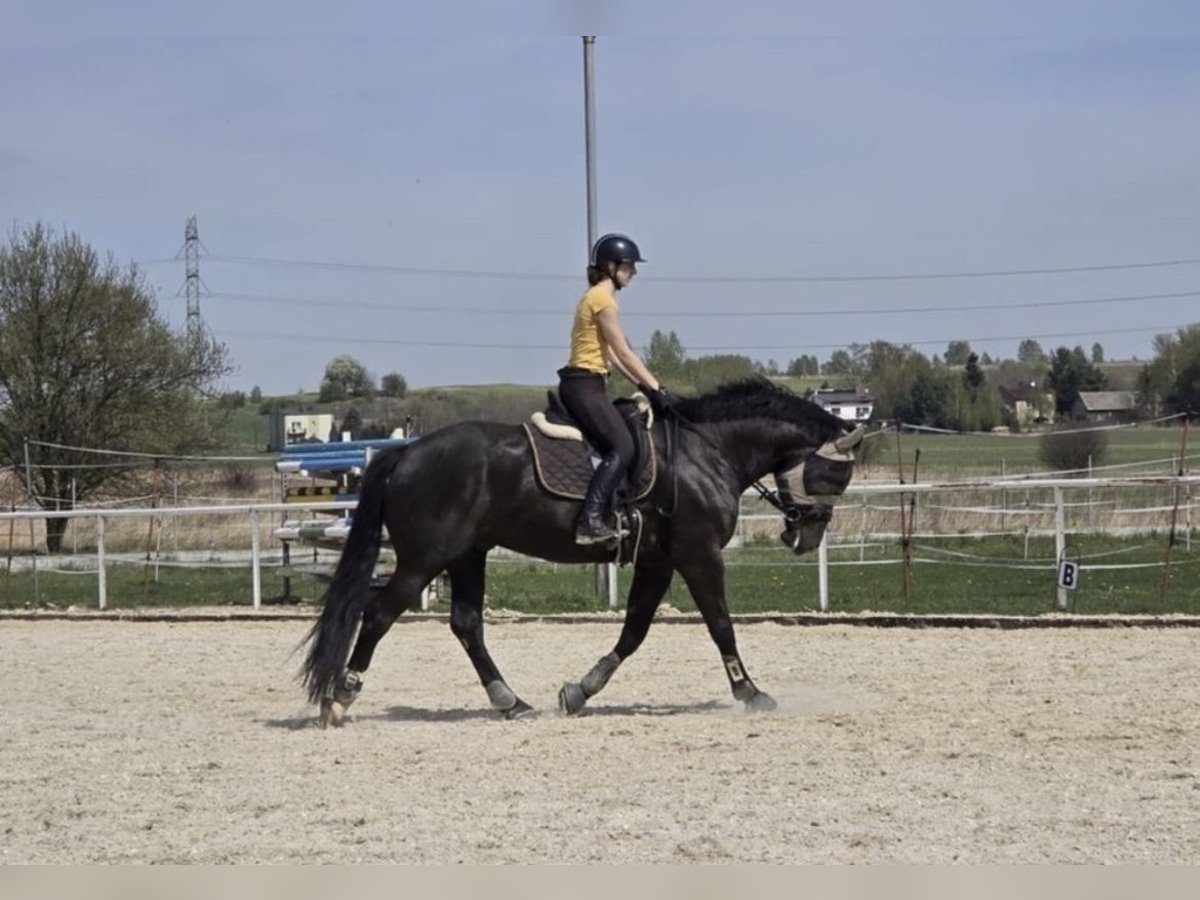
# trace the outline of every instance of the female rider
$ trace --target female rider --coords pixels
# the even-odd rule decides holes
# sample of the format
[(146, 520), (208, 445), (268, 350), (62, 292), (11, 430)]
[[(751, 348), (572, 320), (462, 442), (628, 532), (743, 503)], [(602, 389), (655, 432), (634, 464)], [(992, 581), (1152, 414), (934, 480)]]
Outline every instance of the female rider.
[(606, 543), (619, 537), (605, 515), (612, 496), (634, 456), (634, 441), (619, 412), (608, 398), (606, 388), (610, 363), (648, 396), (657, 417), (664, 418), (670, 414), (671, 398), (632, 348), (621, 327), (616, 293), (628, 286), (637, 273), (636, 263), (644, 262), (636, 244), (623, 234), (608, 234), (597, 240), (591, 251), (587, 275), (589, 286), (577, 305), (571, 332), (569, 361), (559, 372), (559, 393), (563, 403), (602, 457), (587, 490), (574, 539), (579, 544)]

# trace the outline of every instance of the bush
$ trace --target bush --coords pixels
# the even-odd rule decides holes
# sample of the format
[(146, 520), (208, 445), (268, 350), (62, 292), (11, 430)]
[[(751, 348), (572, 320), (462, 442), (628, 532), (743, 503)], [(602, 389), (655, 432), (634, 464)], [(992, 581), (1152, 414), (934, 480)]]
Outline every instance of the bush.
[(228, 496), (245, 496), (255, 493), (257, 486), (256, 470), (250, 466), (233, 464), (224, 467), (219, 474), (218, 480), (221, 487)]
[(321, 382), (319, 393), (319, 402), (324, 403), (329, 403), (343, 401), (348, 398), (348, 393), (345, 387), (342, 383), (328, 379), (326, 379)]
[(1038, 459), (1055, 471), (1069, 471), (1081, 474), (1086, 473), (1089, 466), (1097, 466), (1103, 463), (1107, 450), (1107, 433), (1101, 430), (1073, 428), (1065, 428), (1044, 433), (1039, 440)]

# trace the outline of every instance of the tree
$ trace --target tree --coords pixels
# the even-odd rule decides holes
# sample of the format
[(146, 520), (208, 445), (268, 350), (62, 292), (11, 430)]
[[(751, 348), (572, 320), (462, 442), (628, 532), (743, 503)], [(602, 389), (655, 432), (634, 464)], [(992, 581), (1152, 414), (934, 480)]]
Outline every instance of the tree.
[(969, 342), (964, 340), (956, 340), (949, 343), (944, 357), (944, 361), (947, 366), (962, 366), (966, 365), (968, 358), (972, 353)]
[(732, 381), (749, 378), (756, 374), (754, 362), (748, 356), (733, 354), (712, 354), (687, 361), (684, 371), (687, 380), (700, 392), (711, 390), (722, 384)]
[(1025, 339), (1020, 342), (1017, 354), (1018, 361), (1029, 364), (1041, 363), (1045, 361), (1045, 354), (1039, 342), (1032, 339)]
[(944, 428), (957, 428), (954, 416), (952, 391), (947, 373), (929, 366), (917, 372), (905, 395), (894, 407), (894, 414), (900, 421)]
[[(110, 258), (104, 260), (73, 231), (60, 236), (40, 223), (12, 233), (6, 246), (0, 246), (0, 454), (23, 476), (26, 439), (32, 468), (31, 492), (43, 508), (71, 509), (73, 480), (76, 502), (130, 477), (131, 469), (96, 465), (95, 455), (65, 448), (79, 446), (166, 455), (191, 454), (214, 445), (214, 424), (201, 399), (228, 370), (225, 347), (200, 329), (186, 335), (173, 332), (158, 314), (154, 295), (135, 265), (122, 269)], [(47, 549), (59, 552), (67, 519), (46, 520)]]
[(1147, 412), (1167, 411), (1195, 413), (1200, 410), (1200, 323), (1179, 328), (1175, 334), (1159, 334), (1154, 339), (1155, 358), (1144, 367), (1138, 381), (1139, 405)]
[(1053, 354), (1049, 371), (1046, 376), (1046, 386), (1055, 392), (1056, 411), (1061, 416), (1068, 414), (1078, 392), (1103, 390), (1108, 382), (1104, 373), (1089, 362), (1080, 345), (1069, 351), (1065, 346), (1060, 346)]
[(258, 385), (252, 387), (249, 397), (250, 402), (254, 404), (261, 404), (263, 397), (261, 389)]
[(790, 376), (815, 376), (820, 374), (820, 365), (815, 355), (801, 355), (790, 362), (785, 373)]
[(361, 436), (363, 428), (363, 421), (362, 416), (356, 406), (350, 406), (346, 413), (341, 426), (342, 432), (349, 432), (352, 438)]
[[(344, 354), (335, 357), (327, 364), (321, 386), (322, 399), (324, 402), (326, 393), (330, 394), (332, 399), (344, 399), (352, 397), (370, 398), (375, 392), (374, 379), (364, 366), (351, 356)], [(328, 392), (325, 385), (329, 385)]]
[(964, 370), (962, 376), (964, 384), (971, 393), (976, 393), (986, 382), (985, 377), (979, 365), (979, 358), (976, 353), (970, 352), (966, 360)]
[(321, 382), (319, 393), (319, 402), (324, 403), (332, 403), (346, 400), (349, 396), (345, 387), (342, 383), (326, 379)]
[(821, 366), (820, 374), (825, 375), (847, 375), (852, 374), (853, 364), (849, 352), (845, 350), (836, 350), (831, 355), (829, 360)]
[(1167, 406), (1172, 412), (1183, 413), (1193, 416), (1200, 413), (1200, 356), (1189, 359), (1180, 370), (1173, 385), (1166, 397)]
[(395, 398), (403, 398), (407, 392), (407, 382), (403, 375), (397, 372), (391, 372), (382, 377), (380, 387), (384, 396)]
[(1104, 348), (1098, 341), (1092, 345), (1091, 352), (1091, 362), (1096, 364), (1105, 362)]
[(647, 366), (656, 376), (668, 380), (677, 380), (682, 376), (686, 360), (686, 352), (675, 331), (664, 334), (661, 330), (655, 330), (652, 334), (646, 351), (644, 360)]

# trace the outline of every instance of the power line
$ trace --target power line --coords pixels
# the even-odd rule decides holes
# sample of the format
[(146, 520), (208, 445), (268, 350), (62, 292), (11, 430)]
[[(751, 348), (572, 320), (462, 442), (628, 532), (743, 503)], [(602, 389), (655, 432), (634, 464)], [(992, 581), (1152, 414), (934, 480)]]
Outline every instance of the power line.
[[(676, 276), (651, 274), (642, 277), (647, 281), (684, 284), (725, 284), (752, 283), (771, 284), (941, 280), (1031, 276), (1180, 267), (1200, 264), (1200, 258), (1175, 259), (1112, 264), (912, 273), (794, 275), (789, 274)], [(225, 254), (209, 254), (205, 259), (210, 262), (279, 267), (296, 267), (338, 270), (386, 272), (405, 275), (528, 281), (579, 282), (582, 275), (457, 268), (421, 267), (374, 263), (356, 263)], [(143, 265), (159, 264), (173, 260), (144, 260)]]
[[(1066, 300), (1002, 301), (971, 303), (954, 306), (923, 306), (894, 308), (775, 310), (705, 311), (689, 310), (623, 311), (622, 317), (725, 318), (776, 317), (784, 318), (807, 317), (830, 317), (868, 315), (950, 313), (968, 311), (1084, 306), (1200, 297), (1200, 291), (1177, 292)], [(458, 313), (478, 315), (529, 315), (571, 317), (574, 310), (559, 308), (507, 307), (501, 308), (450, 304), (412, 304), (357, 300), (341, 301), (239, 292), (217, 292), (208, 296), (251, 302), (349, 309), (369, 309), (400, 312)]]
[[(337, 335), (304, 335), (291, 333), (220, 330), (219, 335), (231, 337), (322, 343), (351, 343), (373, 345), (476, 349), (557, 351), (565, 352), (565, 344), (518, 344), (450, 341), (434, 341)], [(743, 345), (688, 345), (688, 351), (741, 351), (843, 349), (847, 346), (846, 342), (817, 344), (797, 341), (787, 344)], [(1139, 328), (1128, 328), (1056, 333), (1042, 333), (1034, 336), (1043, 339), (1059, 339), (1142, 333), (1167, 333), (1185, 326), (1175, 325), (1161, 325)], [(900, 342), (899, 346), (940, 346), (955, 340), (965, 340), (971, 343), (990, 343), (1024, 340), (1032, 336), (1027, 333), (1018, 335), (926, 339)]]

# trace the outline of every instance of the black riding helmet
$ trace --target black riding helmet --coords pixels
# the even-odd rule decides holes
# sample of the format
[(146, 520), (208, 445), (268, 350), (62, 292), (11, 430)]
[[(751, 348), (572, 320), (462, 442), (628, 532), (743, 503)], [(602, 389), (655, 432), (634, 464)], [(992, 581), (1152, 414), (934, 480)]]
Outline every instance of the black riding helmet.
[(635, 242), (623, 234), (611, 233), (603, 236), (597, 240), (591, 251), (590, 265), (606, 272), (610, 263), (634, 263), (645, 262)]

